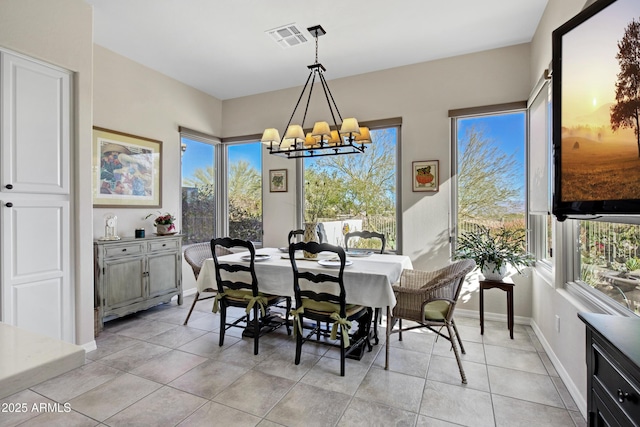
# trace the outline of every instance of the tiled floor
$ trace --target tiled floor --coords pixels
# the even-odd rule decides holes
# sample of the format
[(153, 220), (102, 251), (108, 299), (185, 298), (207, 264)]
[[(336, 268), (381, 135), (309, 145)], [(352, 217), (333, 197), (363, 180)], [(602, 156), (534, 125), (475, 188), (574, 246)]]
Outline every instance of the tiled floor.
[(192, 297), (182, 306), (168, 304), (122, 319), (107, 322), (97, 341), (98, 349), (87, 355), (87, 363), (82, 367), (1, 400), (0, 426), (219, 426), (456, 426), (587, 426), (530, 327), (516, 324), (514, 340), (510, 340), (504, 323), (486, 322), (484, 336), (480, 335), (477, 319), (458, 318), (459, 329), (467, 352), (463, 357), (469, 384), (462, 386), (454, 357), (446, 341), (426, 332), (407, 332), (400, 343), (396, 334), (392, 338), (390, 370), (384, 371), (384, 341), (360, 361), (347, 360), (346, 377), (339, 377), (339, 354), (335, 349), (313, 343), (304, 344), (301, 365), (293, 365), (295, 343), (283, 328), (260, 339), (260, 355), (254, 357), (252, 341), (240, 338), (241, 330), (229, 329), (223, 347), (218, 346), (219, 316), (211, 313), (211, 300), (198, 303), (187, 327), (182, 325)]

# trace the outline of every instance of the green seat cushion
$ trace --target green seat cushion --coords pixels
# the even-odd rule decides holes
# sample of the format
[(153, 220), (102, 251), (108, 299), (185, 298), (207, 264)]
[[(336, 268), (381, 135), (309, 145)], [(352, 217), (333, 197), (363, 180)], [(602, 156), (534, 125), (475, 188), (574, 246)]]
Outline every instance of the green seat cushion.
[[(302, 300), (302, 306), (306, 309), (318, 312), (328, 312), (326, 313), (340, 312), (340, 305), (334, 303), (323, 301), (317, 301), (310, 299), (306, 298)], [(346, 304), (346, 311), (348, 312), (351, 308), (355, 307), (355, 304)]]
[(227, 297), (234, 299), (244, 299), (245, 296), (252, 297), (253, 295), (252, 291), (250, 290), (238, 290), (230, 289), (226, 288), (224, 292)]
[(440, 300), (431, 302), (426, 305), (424, 310), (425, 320), (445, 320), (449, 309), (449, 302)]
[[(225, 293), (226, 297), (237, 302), (245, 302), (248, 304), (253, 295), (252, 291), (247, 289), (237, 290), (226, 288)], [(275, 295), (271, 295), (258, 292), (258, 295), (267, 298), (267, 305), (271, 305), (277, 302), (282, 297)]]

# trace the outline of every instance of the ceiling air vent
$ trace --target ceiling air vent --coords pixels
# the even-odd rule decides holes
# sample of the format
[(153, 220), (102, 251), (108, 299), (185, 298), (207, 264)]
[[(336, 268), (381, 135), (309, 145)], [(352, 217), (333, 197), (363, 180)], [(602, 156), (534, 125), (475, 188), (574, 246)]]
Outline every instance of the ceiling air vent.
[(266, 31), (269, 36), (276, 41), (279, 46), (284, 49), (288, 48), (308, 42), (310, 40), (303, 35), (301, 30), (297, 24), (293, 23)]

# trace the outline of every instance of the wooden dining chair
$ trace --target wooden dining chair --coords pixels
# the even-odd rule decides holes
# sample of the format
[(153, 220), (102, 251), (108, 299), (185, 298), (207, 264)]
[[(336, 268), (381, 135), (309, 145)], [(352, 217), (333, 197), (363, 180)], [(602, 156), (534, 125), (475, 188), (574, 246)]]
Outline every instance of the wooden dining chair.
[[(383, 255), (386, 245), (386, 238), (384, 234), (378, 232), (363, 230), (361, 231), (356, 231), (350, 232), (346, 234), (344, 239), (345, 245), (345, 249), (348, 253), (349, 249), (349, 243), (350, 239), (355, 238), (359, 240), (365, 239), (366, 240), (380, 240), (380, 246), (379, 253)], [(381, 309), (377, 307), (374, 312), (374, 343), (377, 345), (379, 342), (378, 333), (378, 329), (377, 325), (381, 322)]]
[(288, 234), (288, 243), (290, 244), (292, 243), (292, 239), (297, 239), (299, 235), (301, 239), (304, 234), (304, 230), (302, 229), (297, 229), (295, 230), (291, 230)]
[[(318, 242), (320, 243), (324, 243), (326, 239), (326, 238), (322, 224), (318, 224), (316, 230), (316, 232), (318, 236)], [(291, 230), (288, 235), (288, 242), (292, 244), (292, 238), (295, 237), (300, 236), (304, 236), (304, 230), (302, 229), (298, 229), (296, 230)]]
[[(220, 311), (221, 319), (219, 346), (223, 345), (226, 330), (232, 327), (244, 327), (238, 323), (245, 323), (246, 328), (253, 327), (252, 333), (254, 341), (254, 354), (258, 355), (261, 326), (261, 320), (265, 318), (267, 308), (286, 300), (286, 309), (288, 314), (291, 309), (291, 297), (264, 294), (259, 291), (258, 281), (255, 271), (255, 250), (253, 242), (225, 237), (211, 240), (211, 248), (221, 247), (227, 249), (238, 247), (245, 248), (249, 255), (249, 265), (221, 261), (212, 249), (215, 268), (215, 273), (218, 291), (215, 297), (213, 312)], [(245, 308), (247, 314), (231, 323), (227, 323), (227, 310), (229, 306)], [(285, 323), (288, 333), (290, 334), (289, 318), (285, 316)], [(251, 320), (250, 312), (253, 312), (253, 319)]]
[[(418, 328), (427, 328), (438, 335), (450, 341), (460, 372), (462, 383), (466, 384), (467, 380), (456, 344), (456, 338), (462, 354), (466, 353), (453, 318), (455, 307), (466, 276), (475, 269), (476, 265), (472, 259), (462, 259), (436, 271), (403, 270), (399, 284), (392, 286), (397, 300), (395, 307), (387, 309), (385, 369), (389, 368), (390, 335), (397, 332), (402, 342), (402, 332)], [(403, 318), (418, 324), (403, 328), (402, 323)], [(397, 321), (400, 328), (394, 330)], [(443, 326), (446, 330), (446, 334), (441, 332)]]
[[(211, 246), (210, 242), (203, 242), (190, 245), (184, 250), (184, 260), (191, 266), (194, 276), (197, 282), (200, 271), (205, 260), (213, 257), (211, 250)], [(211, 295), (203, 297), (200, 291), (196, 291), (195, 297), (183, 325), (187, 325), (188, 321), (197, 302), (214, 298), (216, 295)], [(216, 255), (221, 256), (233, 253), (232, 252), (217, 245), (216, 250)], [(211, 287), (203, 289), (202, 292), (215, 293), (217, 290)]]
[[(369, 338), (369, 333), (371, 321), (371, 308), (359, 305), (349, 304), (344, 285), (344, 272), (346, 261), (346, 256), (344, 251), (341, 247), (325, 243), (307, 242), (301, 242), (289, 245), (289, 252), (294, 278), (293, 282), (296, 306), (292, 312), (296, 339), (296, 346), (295, 365), (300, 364), (302, 345), (316, 335), (316, 342), (331, 345), (337, 345), (329, 341), (321, 341), (319, 336), (329, 336), (330, 340), (339, 340), (338, 344), (340, 351), (340, 375), (345, 376), (345, 357), (352, 352), (361, 350), (362, 346), (367, 346), (368, 351), (373, 350)], [(335, 274), (299, 271), (294, 254), (298, 249), (316, 254), (320, 252), (332, 252), (340, 262), (334, 270)], [(306, 336), (304, 330), (304, 318), (316, 321), (316, 325)], [(359, 328), (357, 334), (350, 334), (351, 322), (358, 320)], [(332, 323), (332, 328), (330, 332), (320, 329), (320, 322)]]
[(345, 243), (345, 249), (349, 252), (349, 243), (350, 239), (355, 238), (363, 239), (367, 240), (372, 239), (376, 239), (380, 240), (380, 246), (379, 253), (383, 254), (386, 246), (386, 238), (384, 234), (378, 232), (363, 230), (361, 231), (356, 231), (350, 232), (346, 234), (344, 239)]

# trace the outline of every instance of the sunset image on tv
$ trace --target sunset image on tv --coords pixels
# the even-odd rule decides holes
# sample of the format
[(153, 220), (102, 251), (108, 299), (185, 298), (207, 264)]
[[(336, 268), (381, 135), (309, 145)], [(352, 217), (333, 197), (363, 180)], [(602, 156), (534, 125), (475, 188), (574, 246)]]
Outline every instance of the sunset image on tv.
[(562, 40), (561, 123), (561, 198), (562, 202), (606, 200), (640, 199), (640, 2), (636, 0), (618, 0), (588, 21), (588, 25), (580, 25), (564, 35)]

